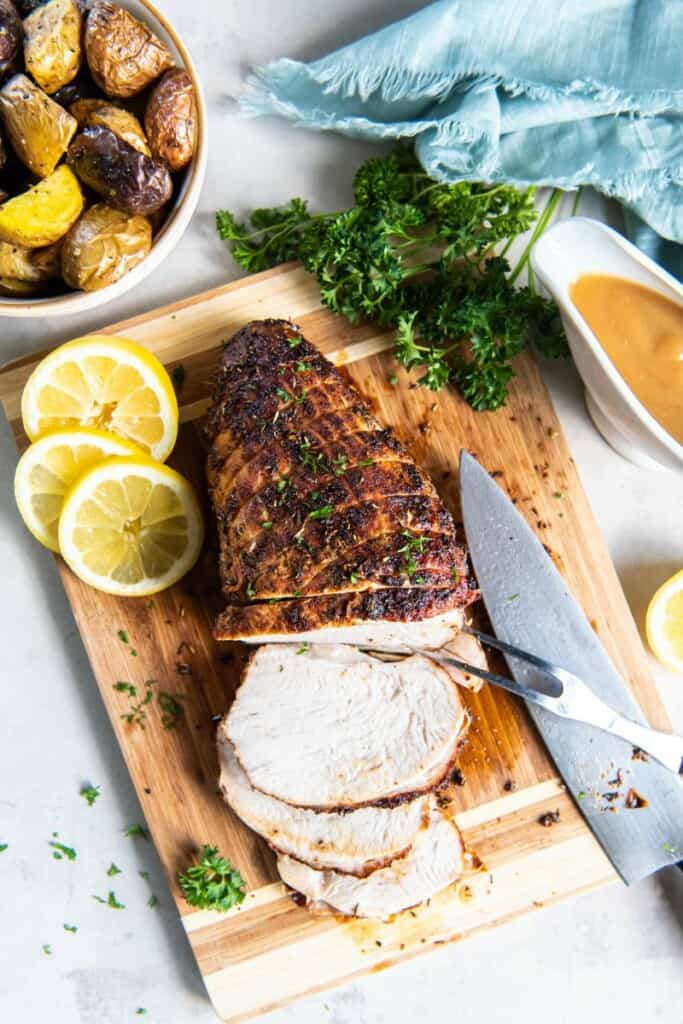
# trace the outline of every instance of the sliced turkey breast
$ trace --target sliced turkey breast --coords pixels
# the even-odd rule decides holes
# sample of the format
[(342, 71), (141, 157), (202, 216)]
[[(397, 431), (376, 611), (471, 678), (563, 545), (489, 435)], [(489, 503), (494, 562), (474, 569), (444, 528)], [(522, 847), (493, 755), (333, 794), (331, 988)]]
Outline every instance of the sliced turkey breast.
[(458, 829), (432, 802), (428, 827), (421, 830), (408, 854), (364, 878), (358, 878), (329, 870), (317, 870), (288, 855), (279, 855), (277, 864), (282, 880), (293, 889), (304, 895), (310, 904), (322, 904), (346, 915), (379, 919), (384, 919), (423, 902), (454, 882), (462, 875), (464, 864), (464, 848)]
[(350, 647), (339, 645), (304, 647), (271, 645), (261, 646), (250, 660), (224, 728), (253, 787), (288, 804), (321, 810), (357, 807), (379, 801), (394, 801), (430, 790), (444, 780), (452, 768), (469, 719), (451, 675), (421, 654), (389, 663)]
[(369, 806), (343, 813), (317, 812), (292, 806), (254, 789), (235, 754), (223, 721), (216, 732), (220, 770), (219, 786), (224, 797), (239, 817), (251, 828), (265, 838), (277, 852), (292, 856), (318, 869), (328, 869), (363, 877), (408, 852), (427, 817), (428, 797), (423, 796), (391, 808)]

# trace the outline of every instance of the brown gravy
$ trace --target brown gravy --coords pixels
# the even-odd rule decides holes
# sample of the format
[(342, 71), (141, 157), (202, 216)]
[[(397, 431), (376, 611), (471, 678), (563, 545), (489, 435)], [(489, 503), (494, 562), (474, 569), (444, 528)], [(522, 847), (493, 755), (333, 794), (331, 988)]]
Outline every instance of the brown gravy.
[(619, 373), (635, 395), (667, 432), (683, 445), (683, 307), (650, 289), (635, 282), (615, 276), (599, 274), (584, 274), (571, 285), (570, 298), (589, 326)]

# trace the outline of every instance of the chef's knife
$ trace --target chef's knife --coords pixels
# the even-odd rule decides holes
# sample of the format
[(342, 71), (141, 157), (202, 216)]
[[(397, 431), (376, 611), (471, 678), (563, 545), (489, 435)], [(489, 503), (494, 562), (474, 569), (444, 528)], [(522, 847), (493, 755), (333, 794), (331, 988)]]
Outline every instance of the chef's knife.
[[(638, 705), (539, 540), (499, 486), (470, 454), (463, 451), (460, 460), (460, 481), (463, 516), (470, 555), (486, 609), (497, 637), (542, 657), (575, 673), (604, 701), (629, 719), (646, 724)], [(525, 702), (562, 777), (593, 832), (622, 879), (628, 884), (680, 859), (683, 854), (683, 785), (676, 776), (655, 761), (634, 759), (631, 745), (585, 724), (556, 716), (538, 705)], [(507, 660), (513, 677), (521, 684), (541, 689), (546, 685), (535, 668), (511, 657)], [(630, 789), (647, 800), (646, 806), (627, 809), (623, 795)], [(621, 770), (623, 781), (618, 799), (603, 796), (617, 789), (607, 783)]]

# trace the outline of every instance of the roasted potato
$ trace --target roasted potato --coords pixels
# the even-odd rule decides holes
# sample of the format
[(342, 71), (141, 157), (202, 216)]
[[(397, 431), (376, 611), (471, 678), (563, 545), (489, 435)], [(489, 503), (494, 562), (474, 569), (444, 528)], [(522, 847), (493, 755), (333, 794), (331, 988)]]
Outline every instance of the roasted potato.
[(103, 203), (97, 203), (84, 212), (65, 237), (62, 252), (62, 275), (67, 284), (74, 288), (86, 291), (94, 291), (116, 282), (145, 258), (151, 249), (152, 237), (151, 225), (146, 217), (126, 214)]
[(20, 13), (22, 17), (26, 17), (37, 8), (43, 6), (48, 0), (14, 0), (15, 5)]
[(45, 92), (52, 94), (72, 81), (78, 73), (81, 62), (81, 41), (82, 19), (80, 10), (75, 0), (51, 0), (36, 9), (24, 20), (24, 57), (26, 70)]
[(144, 118), (145, 129), (152, 154), (155, 158), (164, 161), (171, 171), (179, 171), (192, 159), (196, 143), (197, 125), (197, 107), (192, 81), (185, 69), (173, 68), (165, 73), (161, 79), (153, 88), (148, 101)]
[(22, 36), (22, 23), (17, 9), (11, 0), (0, 0), (0, 75), (12, 67), (20, 51)]
[(60, 241), (47, 247), (30, 249), (7, 242), (0, 242), (0, 276), (22, 281), (38, 283), (59, 277), (61, 272), (61, 251), (62, 243)]
[(82, 130), (72, 142), (67, 153), (67, 162), (81, 180), (115, 208), (127, 213), (144, 215), (152, 213), (159, 208), (171, 197), (172, 183), (167, 167), (140, 152), (119, 137), (109, 128), (98, 125)]
[(98, 0), (89, 13), (86, 22), (84, 41), (87, 61), (91, 73), (97, 85), (107, 96), (115, 98), (127, 98), (135, 95), (144, 89), (174, 63), (171, 53), (162, 41), (142, 22), (138, 20), (122, 7), (102, 0)]
[(65, 165), (61, 165), (50, 175), (27, 191), (8, 200), (0, 206), (0, 240), (29, 248), (38, 248), (51, 245), (65, 235), (82, 211), (84, 203), (83, 195), (77, 179), (71, 170)]
[(151, 155), (141, 124), (133, 114), (123, 108), (107, 102), (93, 99), (84, 99), (78, 101), (71, 106), (70, 111), (77, 120), (81, 128), (99, 125), (109, 128), (118, 136), (138, 151), (147, 155)]
[(77, 122), (69, 113), (56, 103), (23, 74), (16, 74), (0, 90), (0, 112), (9, 141), (20, 161), (39, 177), (44, 178), (52, 172), (66, 150), (78, 127)]
[(16, 279), (4, 277), (0, 277), (0, 296), (14, 298), (22, 298), (34, 295), (40, 290), (40, 283), (24, 281)]
[(91, 98), (99, 96), (101, 102), (105, 102), (88, 73), (81, 71), (73, 80), (55, 92), (51, 97), (57, 102), (68, 109), (74, 103), (86, 98)]

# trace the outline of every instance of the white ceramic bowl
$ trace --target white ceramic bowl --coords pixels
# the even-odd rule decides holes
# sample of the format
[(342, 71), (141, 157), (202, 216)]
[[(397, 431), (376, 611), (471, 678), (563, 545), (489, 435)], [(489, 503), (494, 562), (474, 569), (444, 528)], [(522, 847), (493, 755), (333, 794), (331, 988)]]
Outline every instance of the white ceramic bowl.
[(151, 251), (144, 260), (114, 284), (93, 292), (74, 291), (42, 298), (14, 298), (0, 297), (0, 317), (29, 317), (74, 314), (100, 306), (120, 296), (138, 284), (166, 258), (176, 245), (187, 227), (196, 208), (206, 172), (207, 151), (206, 128), (206, 112), (202, 89), (195, 67), (179, 35), (160, 11), (148, 0), (115, 0), (146, 24), (168, 45), (178, 65), (185, 68), (193, 82), (197, 105), (197, 145), (193, 158), (184, 173), (184, 178), (160, 231), (155, 235)]
[(655, 419), (629, 388), (570, 298), (570, 286), (583, 273), (603, 273), (630, 279), (663, 295), (683, 308), (683, 285), (622, 236), (603, 223), (587, 218), (576, 217), (557, 224), (540, 238), (533, 249), (532, 262), (534, 273), (552, 296), (559, 307), (573, 358), (585, 386), (588, 410), (596, 427), (612, 447), (628, 460), (647, 468), (683, 470), (683, 447)]

